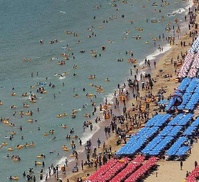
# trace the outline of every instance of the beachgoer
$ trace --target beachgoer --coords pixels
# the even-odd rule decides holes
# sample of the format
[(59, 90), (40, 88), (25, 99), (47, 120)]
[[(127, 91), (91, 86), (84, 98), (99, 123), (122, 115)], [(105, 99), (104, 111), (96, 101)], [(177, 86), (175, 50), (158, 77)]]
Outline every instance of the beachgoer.
[(180, 164), (180, 169), (182, 170), (183, 165), (183, 161), (181, 159)]

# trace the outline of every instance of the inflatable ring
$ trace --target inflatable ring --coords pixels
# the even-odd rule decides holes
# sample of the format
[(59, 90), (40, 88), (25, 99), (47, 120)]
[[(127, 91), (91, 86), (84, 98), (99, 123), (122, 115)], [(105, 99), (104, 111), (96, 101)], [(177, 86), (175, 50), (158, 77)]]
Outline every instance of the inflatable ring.
[(54, 130), (50, 130), (49, 132), (50, 134), (54, 134)]
[(69, 148), (66, 146), (62, 148), (64, 152), (65, 151), (69, 151)]
[(10, 151), (13, 151), (13, 148), (10, 147), (6, 150)]
[(11, 108), (12, 109), (16, 109), (16, 105), (12, 105)]
[(104, 90), (99, 88), (95, 90), (97, 91), (95, 92), (102, 93), (104, 92)]
[(42, 162), (40, 162), (36, 161), (35, 164), (36, 165), (42, 165)]
[(12, 95), (10, 96), (16, 96), (16, 93), (14, 92), (10, 94)]
[(93, 97), (95, 95), (93, 94), (87, 94), (87, 97)]
[(20, 145), (16, 147), (18, 149), (22, 149), (24, 146), (25, 145)]
[(58, 114), (57, 117), (57, 118), (61, 118), (62, 116), (62, 114)]
[(11, 134), (9, 135), (15, 135), (17, 133), (13, 131), (9, 133)]
[(45, 156), (38, 155), (37, 158), (43, 158)]
[(47, 91), (45, 90), (41, 93), (46, 94), (47, 94)]
[(33, 119), (29, 119), (28, 122), (32, 123), (33, 121)]
[(87, 114), (83, 114), (85, 115), (83, 116), (88, 118), (89, 116), (89, 114), (85, 113)]
[(27, 113), (24, 115), (29, 116), (31, 115), (31, 112), (25, 112)]
[(46, 131), (44, 134), (44, 136), (48, 136), (49, 135)]
[(11, 160), (15, 161), (19, 161), (20, 160), (16, 157), (15, 157)]
[(24, 104), (23, 107), (24, 108), (29, 108), (29, 105), (28, 104)]
[(67, 113), (63, 113), (62, 116), (67, 116)]
[(23, 93), (22, 96), (23, 97), (27, 97), (29, 95), (27, 93)]
[(13, 176), (9, 179), (12, 180), (19, 180), (19, 177), (17, 176)]
[(75, 115), (78, 111), (79, 110), (73, 110), (73, 112)]
[(8, 120), (4, 120), (3, 123), (5, 124), (9, 124), (9, 121)]
[(66, 128), (68, 127), (64, 124), (60, 125), (63, 127), (61, 128)]
[(7, 146), (7, 144), (8, 143), (4, 142), (0, 145), (3, 146)]

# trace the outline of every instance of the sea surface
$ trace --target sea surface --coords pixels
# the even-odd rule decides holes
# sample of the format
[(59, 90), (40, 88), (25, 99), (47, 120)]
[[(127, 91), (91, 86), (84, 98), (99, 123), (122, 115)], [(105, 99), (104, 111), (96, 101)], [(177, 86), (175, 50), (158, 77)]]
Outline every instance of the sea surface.
[[(145, 58), (152, 59), (171, 48), (163, 37), (177, 35), (172, 29), (175, 19), (183, 26), (185, 14), (188, 10), (190, 2), (178, 0), (157, 1), (143, 0), (116, 1), (106, 0), (32, 0), (0, 0), (0, 80), (0, 99), (2, 103), (0, 107), (0, 116), (2, 120), (0, 124), (0, 182), (9, 181), (8, 176), (18, 176), (20, 182), (26, 181), (21, 174), (33, 168), (38, 181), (42, 166), (35, 166), (35, 161), (45, 161), (44, 171), (52, 164), (62, 165), (64, 161), (71, 153), (70, 141), (65, 138), (72, 128), (74, 128), (73, 136), (77, 135), (82, 140), (83, 144), (101, 127), (93, 121), (93, 132), (88, 129), (83, 133), (83, 122), (95, 118), (92, 114), (92, 101), (98, 106), (104, 102), (106, 97), (110, 103), (118, 84), (124, 83), (130, 76), (130, 69), (134, 69), (135, 64), (127, 63), (131, 56), (130, 52), (133, 51), (133, 58), (137, 60), (137, 66), (141, 66)], [(29, 102), (31, 94), (36, 95), (36, 103)], [(61, 149), (63, 145), (69, 146), (70, 151), (66, 152)], [(20, 156), (21, 161), (15, 161), (10, 158), (14, 156)], [(105, 91), (101, 93), (96, 92), (96, 88), (100, 86)], [(77, 110), (76, 118), (71, 118), (72, 110)], [(37, 93), (38, 88), (43, 88), (47, 93)], [(42, 159), (36, 158), (41, 154), (45, 154), (46, 158)], [(90, 98), (86, 97), (86, 93), (97, 95)], [(164, 31), (169, 25), (172, 30), (168, 32)], [(64, 113), (68, 114), (59, 118), (56, 115)], [(162, 52), (157, 49), (159, 45), (164, 48)], [(89, 75), (95, 75), (95, 79), (89, 79)], [(92, 118), (86, 118), (84, 114), (90, 114)], [(28, 116), (28, 111), (32, 111), (32, 116)], [(17, 145), (22, 145), (22, 149), (17, 149)], [(22, 104), (26, 104), (29, 108), (24, 108)], [(49, 130), (54, 130), (54, 134), (50, 134)], [(67, 61), (63, 55), (68, 55)], [(68, 128), (62, 128), (63, 123)], [(65, 61), (64, 65), (57, 64)], [(14, 151), (7, 151), (11, 147)], [(156, 37), (156, 46), (153, 44)], [(28, 93), (24, 98), (23, 93)], [(49, 136), (44, 136), (45, 131)], [(137, 41), (136, 37), (141, 37)], [(110, 81), (106, 82), (107, 77)], [(24, 113), (21, 117), (20, 112)]]

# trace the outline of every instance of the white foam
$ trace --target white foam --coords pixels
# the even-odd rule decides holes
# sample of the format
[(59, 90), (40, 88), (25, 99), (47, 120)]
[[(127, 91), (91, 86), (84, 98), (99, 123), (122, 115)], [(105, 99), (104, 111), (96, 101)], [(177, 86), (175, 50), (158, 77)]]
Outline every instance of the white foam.
[(180, 8), (178, 9), (173, 11), (172, 14), (181, 14), (185, 12), (186, 10), (184, 8)]
[[(100, 129), (99, 125), (95, 124), (93, 124), (93, 129), (91, 132), (89, 128), (87, 129), (86, 130), (83, 134), (81, 139), (82, 141), (82, 145), (86, 144), (87, 141), (91, 139), (94, 134)], [(89, 131), (90, 132), (87, 131), (88, 129)]]
[[(166, 52), (170, 49), (171, 49), (171, 48), (170, 44), (165, 44), (167, 45), (163, 46), (163, 51), (157, 50), (159, 49), (156, 50), (151, 54), (146, 57), (147, 59), (152, 60), (153, 60), (158, 56)], [(146, 62), (144, 61), (143, 61), (138, 64), (141, 65), (142, 65)]]
[(113, 104), (113, 101), (112, 101), (114, 97), (113, 93), (109, 93), (108, 96), (107, 94), (105, 99), (104, 97), (104, 102), (107, 98), (107, 103), (112, 104)]
[(65, 79), (65, 76), (60, 76), (59, 78), (60, 80)]

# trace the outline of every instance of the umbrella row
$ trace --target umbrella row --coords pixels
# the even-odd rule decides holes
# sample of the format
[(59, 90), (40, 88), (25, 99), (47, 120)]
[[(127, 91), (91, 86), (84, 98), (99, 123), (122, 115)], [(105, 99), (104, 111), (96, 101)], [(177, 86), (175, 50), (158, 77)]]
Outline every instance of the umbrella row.
[[(137, 155), (132, 161), (131, 159), (126, 157), (121, 159), (118, 159), (110, 160), (104, 165), (100, 168), (86, 180), (96, 182), (118, 182), (128, 180), (126, 181), (133, 180), (132, 182), (137, 180), (147, 172), (154, 166), (155, 166), (158, 160), (158, 158), (156, 157), (152, 157), (147, 160), (144, 159), (146, 158), (142, 155)], [(112, 166), (111, 168), (109, 167)], [(106, 172), (105, 170), (106, 168)]]
[(149, 161), (148, 159), (145, 164), (144, 164), (136, 171), (125, 180), (125, 182), (135, 182), (143, 176), (152, 168), (157, 165), (158, 158), (156, 157), (151, 157), (150, 159), (149, 157)]
[(196, 166), (192, 172), (187, 176), (186, 181), (187, 182), (197, 182), (198, 180), (197, 179), (199, 176), (199, 166)]

